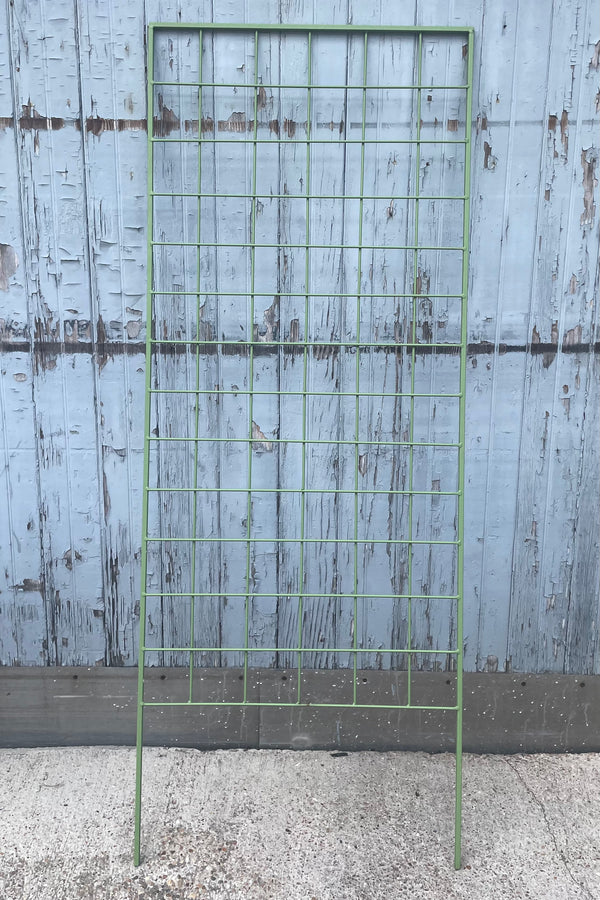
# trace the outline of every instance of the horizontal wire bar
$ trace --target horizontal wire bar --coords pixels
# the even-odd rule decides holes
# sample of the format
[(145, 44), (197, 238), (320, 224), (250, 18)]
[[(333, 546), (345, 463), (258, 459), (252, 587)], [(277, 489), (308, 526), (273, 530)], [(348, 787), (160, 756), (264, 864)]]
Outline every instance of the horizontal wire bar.
[(404, 594), (340, 593), (331, 593), (293, 592), (287, 591), (283, 593), (253, 592), (201, 592), (191, 591), (189, 592), (142, 592), (145, 597), (207, 597), (270, 598), (277, 596), (282, 599), (289, 598), (307, 597), (323, 599), (348, 599), (352, 600), (356, 597), (360, 599), (381, 599), (396, 600), (400, 599), (421, 600), (449, 600), (453, 601), (459, 599), (458, 595), (430, 595)]
[(198, 138), (172, 138), (150, 137), (152, 144), (175, 144), (209, 145), (223, 144), (228, 146), (235, 145), (268, 145), (273, 147), (277, 146), (306, 145), (318, 145), (336, 147), (348, 145), (364, 146), (365, 144), (374, 146), (391, 145), (402, 145), (419, 146), (425, 144), (446, 145), (465, 145), (469, 142), (467, 138), (459, 139), (443, 139), (429, 138), (409, 139), (391, 138), (387, 140), (379, 138), (351, 139), (318, 139), (314, 138), (298, 139), (290, 139), (221, 138), (207, 138), (199, 134)]
[(406, 648), (371, 648), (303, 647), (267, 647), (269, 648), (215, 646), (199, 647), (164, 647), (145, 647), (142, 653), (155, 652), (233, 652), (256, 653), (349, 653), (369, 654), (373, 653), (429, 655), (454, 655), (458, 653), (459, 649), (445, 649), (441, 650)]
[(390, 201), (411, 200), (427, 201), (436, 200), (454, 200), (463, 201), (467, 199), (466, 195), (400, 195), (392, 194), (385, 196), (381, 195), (319, 194), (292, 194), (258, 193), (254, 194), (242, 193), (222, 193), (201, 191), (197, 192), (171, 191), (152, 191), (148, 196), (157, 197), (214, 198), (225, 199), (262, 199), (271, 200), (275, 199), (298, 200), (377, 200), (385, 201), (389, 205)]
[(223, 31), (244, 33), (249, 32), (254, 37), (255, 33), (276, 32), (294, 32), (303, 34), (324, 33), (353, 34), (374, 34), (397, 35), (442, 34), (468, 37), (474, 33), (474, 26), (384, 25), (344, 25), (322, 24), (299, 24), (209, 23), (205, 24), (178, 22), (153, 22), (148, 25), (150, 31), (161, 30), (169, 31), (173, 30), (202, 32), (206, 33)]
[(399, 545), (454, 546), (460, 543), (456, 540), (431, 540), (397, 539), (355, 538), (346, 539), (342, 538), (298, 538), (282, 538), (278, 537), (268, 538), (263, 538), (248, 536), (242, 538), (208, 537), (175, 537), (164, 535), (159, 537), (144, 536), (145, 541), (155, 543), (188, 543), (255, 544), (259, 543), (278, 544), (284, 543), (295, 544), (301, 543), (306, 544), (326, 544), (347, 545), (364, 544)]
[(457, 711), (459, 707), (455, 705), (451, 706), (429, 706), (410, 704), (336, 703), (319, 703), (307, 701), (300, 702), (242, 701), (191, 701), (141, 701), (140, 705), (144, 707), (166, 707), (170, 706), (187, 707), (195, 706), (202, 707), (217, 707), (221, 706), (234, 707), (244, 707), (325, 708), (340, 709), (345, 708), (368, 709), (384, 709), (395, 710), (399, 709), (421, 711), (445, 711), (450, 712)]
[[(251, 492), (255, 494), (265, 493), (284, 494), (332, 494), (367, 495), (436, 496), (460, 496), (460, 491), (429, 491), (407, 490), (355, 489), (297, 488), (260, 488), (252, 487)], [(180, 488), (174, 487), (154, 487), (146, 486), (145, 491), (152, 492), (221, 493), (248, 493), (248, 488), (223, 488), (201, 487)]]
[(363, 391), (343, 392), (295, 391), (267, 391), (245, 390), (199, 389), (167, 389), (149, 388), (151, 394), (212, 395), (213, 394), (231, 396), (245, 395), (262, 396), (314, 396), (337, 397), (400, 397), (431, 398), (461, 398), (461, 393), (429, 393), (407, 392), (367, 392)]
[(306, 445), (349, 446), (365, 445), (370, 446), (424, 447), (459, 448), (461, 444), (453, 442), (388, 441), (378, 440), (368, 440), (360, 438), (354, 440), (346, 439), (334, 440), (303, 438), (262, 438), (198, 437), (156, 437), (151, 435), (147, 437), (148, 441), (153, 442), (208, 443), (220, 444), (225, 443), (241, 443), (245, 444), (264, 443), (279, 445), (293, 444)]
[(367, 91), (402, 90), (426, 91), (467, 90), (469, 85), (450, 84), (440, 85), (409, 84), (378, 85), (324, 84), (295, 84), (252, 82), (218, 82), (172, 81), (152, 80), (152, 86), (197, 87), (211, 88), (218, 87), (254, 90), (259, 89), (288, 89), (315, 90), (346, 90)]
[(399, 342), (349, 341), (303, 341), (299, 340), (289, 341), (276, 341), (256, 339), (252, 341), (234, 340), (178, 339), (173, 340), (165, 339), (150, 339), (150, 345), (177, 345), (217, 347), (222, 346), (245, 348), (281, 347), (289, 349), (306, 347), (335, 349), (343, 347), (358, 348), (400, 349), (405, 348), (445, 348), (462, 350), (462, 343), (453, 342)]
[(179, 242), (157, 241), (150, 241), (152, 247), (191, 247), (195, 248), (206, 247), (220, 248), (261, 249), (299, 249), (312, 250), (316, 249), (365, 250), (378, 250), (391, 251), (408, 250), (412, 251), (427, 250), (464, 252), (464, 246), (428, 245), (413, 245), (351, 244), (318, 244), (292, 243), (288, 242), (282, 243), (260, 243), (246, 242), (240, 243), (218, 242)]
[(365, 293), (357, 291), (350, 293), (324, 292), (293, 292), (276, 290), (272, 291), (240, 291), (236, 292), (216, 290), (198, 291), (183, 291), (151, 290), (151, 295), (182, 296), (189, 296), (242, 297), (275, 297), (282, 298), (289, 297), (309, 299), (320, 298), (343, 299), (350, 298), (354, 300), (358, 298), (365, 299), (384, 299), (395, 300), (403, 298), (428, 299), (463, 299), (464, 295), (460, 293), (448, 294), (436, 294), (396, 293), (388, 295), (377, 293)]

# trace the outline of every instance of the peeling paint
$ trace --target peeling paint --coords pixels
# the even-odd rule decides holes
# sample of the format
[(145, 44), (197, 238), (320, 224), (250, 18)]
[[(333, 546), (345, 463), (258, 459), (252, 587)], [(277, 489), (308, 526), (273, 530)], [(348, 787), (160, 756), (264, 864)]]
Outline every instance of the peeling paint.
[(16, 252), (12, 246), (8, 244), (0, 243), (0, 290), (4, 291), (8, 291), (10, 278), (15, 274), (19, 264), (19, 260)]
[(22, 107), (22, 114), (19, 120), (19, 126), (22, 131), (53, 131), (62, 129), (65, 125), (65, 119), (58, 117), (51, 117), (41, 116), (30, 101)]
[(425, 272), (420, 268), (418, 268), (415, 290), (418, 295), (425, 294), (429, 293), (430, 287), (430, 277), (429, 273)]
[(579, 323), (578, 325), (568, 330), (565, 334), (563, 340), (563, 351), (568, 348), (581, 345), (582, 335), (582, 327)]
[(299, 319), (295, 318), (290, 321), (289, 332), (289, 338), (288, 338), (291, 343), (298, 342), (299, 338)]
[(270, 342), (279, 340), (279, 297), (275, 297), (271, 306), (266, 309), (263, 314), (263, 326), (254, 325), (254, 340), (261, 342)]
[[(85, 131), (95, 137), (99, 137), (103, 132), (146, 131), (147, 125), (145, 119), (127, 119), (121, 118), (115, 119), (96, 116), (89, 116), (85, 121)], [(171, 120), (155, 119), (155, 133), (160, 132), (160, 128), (168, 128), (169, 124), (173, 124)], [(76, 123), (76, 127), (79, 127), (79, 123)]]
[(484, 143), (484, 168), (493, 171), (496, 167), (497, 159), (492, 153), (492, 147), (486, 140)]
[(129, 320), (126, 324), (126, 328), (127, 334), (130, 339), (134, 339), (138, 337), (140, 333), (142, 326), (142, 322), (138, 320)]
[[(556, 320), (552, 322), (551, 331), (551, 335), (550, 346), (546, 345), (546, 349), (543, 353), (543, 367), (548, 368), (554, 361), (556, 357), (558, 346), (558, 321)], [(537, 346), (541, 347), (541, 344)]]
[(28, 592), (35, 592), (44, 593), (44, 584), (42, 579), (38, 578), (25, 578), (21, 583), (13, 585), (13, 589), (17, 591)]
[(221, 132), (231, 132), (242, 133), (253, 129), (254, 121), (247, 121), (245, 112), (232, 112), (227, 120), (219, 120), (218, 125), (218, 130)]
[(106, 521), (110, 515), (111, 505), (110, 496), (106, 471), (103, 471), (103, 499), (104, 517)]
[(256, 452), (272, 452), (273, 448), (273, 442), (269, 440), (254, 420), (252, 423), (252, 449)]
[(568, 119), (568, 114), (566, 110), (563, 110), (560, 121), (560, 127), (561, 141), (563, 148), (563, 152), (566, 159), (568, 152), (568, 132), (569, 128)]
[(81, 554), (76, 550), (69, 548), (63, 555), (63, 560), (67, 569), (72, 570), (74, 561), (81, 562), (83, 558)]
[(262, 85), (257, 92), (257, 109), (264, 109), (267, 104), (267, 98), (266, 91)]
[(171, 108), (165, 105), (163, 100), (163, 96), (159, 93), (158, 98), (158, 105), (159, 115), (153, 119), (153, 135), (157, 137), (164, 137), (169, 135), (173, 131), (179, 129), (180, 123), (178, 118)]
[(584, 209), (580, 219), (581, 226), (593, 225), (596, 211), (594, 192), (598, 182), (595, 176), (595, 169), (598, 158), (598, 151), (594, 148), (587, 150), (582, 150), (581, 157), (581, 163), (583, 171), (583, 180), (584, 192), (583, 201)]

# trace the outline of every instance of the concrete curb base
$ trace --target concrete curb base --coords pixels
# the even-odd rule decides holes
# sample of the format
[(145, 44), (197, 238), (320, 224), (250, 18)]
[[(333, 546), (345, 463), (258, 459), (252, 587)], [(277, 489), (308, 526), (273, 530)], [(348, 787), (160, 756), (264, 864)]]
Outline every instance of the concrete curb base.
[[(229, 748), (260, 748), (453, 751), (455, 739), (455, 713), (351, 709), (285, 708), (275, 704), (294, 700), (296, 672), (292, 670), (253, 669), (248, 695), (251, 700), (274, 704), (267, 707), (227, 708), (169, 707), (145, 711), (145, 744), (153, 746), (186, 746), (204, 749)], [(0, 747), (110, 745), (133, 745), (135, 738), (137, 670), (133, 668), (4, 668), (0, 669)], [(594, 728), (590, 710), (600, 709), (600, 676), (521, 675), (464, 673), (464, 746), (466, 751), (507, 753), (600, 751), (600, 729)], [(358, 673), (358, 700), (370, 703), (406, 702), (406, 673), (365, 670)], [(304, 671), (301, 689), (305, 697), (328, 702), (348, 702), (352, 697), (352, 672), (347, 670)], [(196, 670), (195, 683), (198, 699), (241, 700), (241, 669)], [(453, 705), (456, 701), (455, 676), (447, 673), (414, 673), (411, 702), (429, 705)], [(146, 672), (146, 700), (186, 700), (188, 696), (188, 670), (152, 668)]]

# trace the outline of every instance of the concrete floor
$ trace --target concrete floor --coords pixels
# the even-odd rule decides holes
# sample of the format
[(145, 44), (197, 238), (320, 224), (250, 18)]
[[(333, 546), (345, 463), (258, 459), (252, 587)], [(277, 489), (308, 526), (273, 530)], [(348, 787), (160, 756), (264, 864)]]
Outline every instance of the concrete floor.
[(131, 861), (135, 758), (131, 748), (89, 748), (0, 750), (0, 897), (4, 900), (130, 900), (192, 900), (196, 898), (259, 900), (397, 900), (404, 898), (599, 900), (600, 888), (600, 755), (470, 756), (465, 758), (463, 845), (463, 870), (453, 871), (453, 756), (418, 753), (359, 753), (334, 757), (330, 752), (145, 750), (143, 864), (136, 870)]

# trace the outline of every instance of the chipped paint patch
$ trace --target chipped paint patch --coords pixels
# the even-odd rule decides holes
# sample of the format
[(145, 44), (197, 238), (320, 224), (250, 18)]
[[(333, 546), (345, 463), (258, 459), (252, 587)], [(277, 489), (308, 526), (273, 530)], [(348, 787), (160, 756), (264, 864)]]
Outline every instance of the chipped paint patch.
[(74, 561), (81, 562), (83, 558), (81, 554), (76, 550), (70, 548), (65, 551), (63, 555), (63, 560), (67, 569), (71, 570), (73, 569)]
[(595, 176), (595, 170), (598, 158), (598, 152), (594, 147), (587, 150), (582, 150), (581, 157), (581, 163), (583, 171), (583, 180), (584, 192), (583, 201), (584, 209), (580, 219), (580, 224), (584, 226), (593, 224), (596, 210), (594, 192), (598, 182)]
[(129, 320), (126, 324), (126, 329), (128, 338), (133, 339), (137, 338), (139, 336), (142, 326), (142, 322), (138, 320)]
[(12, 246), (8, 244), (0, 243), (0, 290), (4, 291), (8, 291), (10, 278), (14, 275), (18, 267), (19, 263), (18, 255)]
[(35, 108), (33, 104), (30, 102), (22, 107), (22, 115), (19, 119), (19, 126), (22, 131), (54, 131), (62, 129), (65, 125), (65, 120), (60, 117), (49, 117), (40, 115)]
[(253, 123), (247, 121), (246, 116), (244, 112), (232, 112), (227, 120), (219, 120), (218, 125), (218, 130), (221, 132), (228, 132), (241, 133), (245, 132), (247, 128), (251, 130)]
[(263, 432), (256, 422), (252, 421), (252, 441), (253, 439), (252, 449), (257, 452), (272, 452), (273, 444)]
[(32, 578), (24, 578), (21, 583), (12, 585), (14, 590), (25, 592), (38, 592), (43, 593), (44, 589), (44, 584), (42, 579), (38, 578), (30, 579)]
[(561, 142), (565, 159), (565, 162), (568, 155), (568, 130), (569, 132), (568, 114), (566, 110), (563, 110), (560, 121), (560, 128)]
[(492, 151), (492, 147), (486, 140), (484, 143), (484, 161), (483, 168), (491, 171), (495, 170), (497, 163), (497, 158), (493, 155)]

